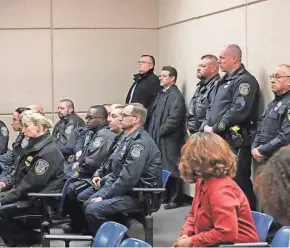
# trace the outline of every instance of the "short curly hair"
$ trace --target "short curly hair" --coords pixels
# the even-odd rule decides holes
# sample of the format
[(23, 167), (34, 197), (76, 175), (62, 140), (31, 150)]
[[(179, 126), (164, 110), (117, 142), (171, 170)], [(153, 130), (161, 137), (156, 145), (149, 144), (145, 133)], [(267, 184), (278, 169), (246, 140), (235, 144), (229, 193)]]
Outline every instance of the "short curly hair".
[(179, 170), (183, 179), (190, 181), (196, 177), (204, 178), (217, 177), (222, 177), (227, 176), (234, 177), (236, 173), (236, 163), (237, 159), (227, 142), (218, 135), (213, 133), (204, 132), (193, 134), (188, 140), (182, 149), (182, 153), (179, 165)]
[(290, 188), (290, 145), (282, 148), (273, 155), (266, 164), (267, 165), (261, 167), (261, 171), (255, 178), (255, 190), (262, 207), (265, 212), (266, 213), (273, 216), (276, 221), (283, 225), (290, 225), (290, 194), (289, 196)]

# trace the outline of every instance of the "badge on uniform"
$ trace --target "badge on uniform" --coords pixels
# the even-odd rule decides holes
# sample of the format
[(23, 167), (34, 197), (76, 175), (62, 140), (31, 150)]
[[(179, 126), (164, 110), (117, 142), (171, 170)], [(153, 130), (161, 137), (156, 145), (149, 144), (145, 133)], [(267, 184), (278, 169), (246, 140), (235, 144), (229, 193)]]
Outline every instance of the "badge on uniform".
[(249, 94), (250, 90), (250, 85), (247, 83), (241, 83), (239, 87), (239, 91), (242, 96), (245, 96)]
[(72, 125), (68, 125), (65, 130), (65, 134), (69, 135), (70, 134), (71, 134), (74, 128), (74, 126)]
[(21, 148), (24, 148), (28, 145), (29, 141), (27, 138), (23, 138), (22, 142), (21, 143)]
[(36, 175), (40, 176), (45, 174), (45, 173), (49, 167), (49, 163), (46, 160), (40, 159), (36, 162), (35, 169), (35, 171)]
[(8, 135), (8, 129), (6, 127), (2, 126), (1, 128), (1, 132), (4, 137), (7, 137)]
[(218, 128), (218, 129), (222, 131), (223, 130), (225, 130), (225, 123), (221, 121), (220, 123), (219, 121)]
[(290, 108), (288, 111), (288, 119), (290, 122)]
[(93, 145), (94, 149), (96, 149), (100, 148), (103, 143), (104, 139), (103, 137), (98, 137), (93, 141)]
[(33, 159), (33, 157), (32, 156), (28, 156), (26, 159), (25, 164), (28, 168), (29, 166), (30, 168), (31, 162)]
[(144, 146), (140, 144), (136, 144), (132, 146), (130, 150), (130, 154), (132, 158), (132, 159), (136, 160), (140, 157), (141, 157), (142, 154), (144, 150)]

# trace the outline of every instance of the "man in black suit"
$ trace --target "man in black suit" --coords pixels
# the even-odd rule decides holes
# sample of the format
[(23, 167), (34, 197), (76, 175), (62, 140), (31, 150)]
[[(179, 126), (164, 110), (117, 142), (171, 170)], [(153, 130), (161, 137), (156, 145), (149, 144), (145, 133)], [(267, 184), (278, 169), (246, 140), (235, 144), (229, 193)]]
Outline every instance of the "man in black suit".
[(126, 98), (126, 104), (131, 103), (141, 103), (147, 110), (151, 104), (154, 100), (157, 94), (161, 89), (160, 82), (159, 84), (159, 79), (154, 73), (155, 60), (153, 56), (149, 55), (142, 55), (140, 59), (137, 63), (138, 63), (138, 69), (139, 73), (134, 74), (134, 82), (129, 91)]
[(168, 181), (166, 195), (164, 201), (169, 203), (163, 207), (166, 209), (172, 209), (181, 206), (183, 193), (183, 185), (182, 181), (179, 177), (178, 166), (180, 156), (181, 148), (184, 143), (185, 131), (185, 121), (186, 113), (185, 100), (182, 94), (176, 85), (177, 73), (176, 69), (170, 66), (163, 66), (160, 77), (160, 83), (163, 88), (159, 93), (153, 104), (149, 109), (148, 130), (149, 133), (152, 137), (161, 152), (163, 169), (169, 170), (171, 172), (171, 176)]

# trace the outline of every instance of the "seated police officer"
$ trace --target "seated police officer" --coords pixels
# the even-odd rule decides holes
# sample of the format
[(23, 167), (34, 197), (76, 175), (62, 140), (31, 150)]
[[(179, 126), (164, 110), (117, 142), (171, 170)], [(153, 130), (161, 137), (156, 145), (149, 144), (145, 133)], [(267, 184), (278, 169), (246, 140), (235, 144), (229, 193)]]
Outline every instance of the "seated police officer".
[(0, 191), (2, 191), (9, 190), (12, 186), (14, 186), (9, 183), (15, 171), (14, 161), (20, 153), (23, 147), (28, 143), (27, 139), (24, 139), (24, 135), (22, 131), (22, 127), (21, 120), (22, 116), (21, 115), (23, 111), (28, 110), (28, 108), (20, 107), (18, 108), (17, 108), (13, 114), (12, 119), (11, 125), (13, 130), (18, 133), (18, 135), (15, 141), (12, 145), (12, 151), (8, 150), (5, 154), (0, 155), (0, 165), (2, 169), (2, 171), (0, 177)]
[(9, 132), (4, 122), (0, 120), (0, 155), (1, 155), (7, 152), (8, 148), (9, 136)]
[[(100, 168), (106, 157), (116, 135), (116, 134), (109, 130), (107, 120), (107, 112), (104, 106), (96, 105), (91, 107), (88, 111), (86, 118), (88, 125), (84, 136), (85, 138), (84, 145), (79, 158), (78, 161), (73, 164), (73, 176), (79, 178), (79, 180), (70, 184), (68, 191), (68, 196), (66, 200), (65, 206), (65, 210), (68, 214), (73, 215), (75, 207), (74, 207), (76, 200), (77, 194), (81, 191), (90, 186), (90, 179), (96, 170)], [(76, 232), (80, 231), (78, 222), (74, 222), (72, 216), (72, 221), (71, 225), (65, 225), (63, 228), (65, 232)], [(79, 137), (82, 138), (83, 134)]]
[[(68, 140), (75, 130), (79, 127), (85, 126), (85, 123), (83, 119), (76, 114), (74, 112), (74, 104), (71, 100), (67, 99), (64, 99), (60, 101), (58, 108), (58, 115), (60, 119), (55, 125), (53, 131), (53, 136), (58, 147), (62, 150), (63, 147), (67, 144)], [(65, 153), (64, 155), (66, 159), (67, 158)]]
[(256, 134), (255, 139), (252, 145), (252, 155), (254, 159), (254, 169), (263, 164), (271, 157), (273, 153), (279, 150), (283, 146), (290, 144), (290, 65), (282, 64), (277, 67), (274, 72), (270, 77), (271, 82), (272, 86), (272, 91), (275, 95), (275, 99), (268, 104), (264, 111), (262, 115), (262, 119), (261, 124)]
[[(25, 137), (29, 137), (29, 143), (22, 151), (15, 161), (16, 168), (15, 181), (14, 187), (0, 198), (0, 204), (4, 205), (28, 200), (27, 194), (30, 192), (43, 193), (57, 193), (61, 192), (64, 182), (65, 176), (63, 172), (63, 165), (64, 159), (48, 130), (52, 125), (51, 121), (41, 114), (34, 111), (28, 110), (23, 113), (22, 121), (23, 125), (23, 132)], [(0, 235), (7, 245), (29, 245), (39, 242), (40, 235), (33, 230), (33, 227), (18, 220), (12, 219), (16, 216), (27, 214), (36, 214), (40, 211), (35, 207), (23, 208), (9, 208), (2, 212), (0, 207)]]
[[(85, 216), (91, 233), (95, 234), (101, 224), (106, 221), (108, 217), (129, 210), (136, 209), (141, 205), (137, 194), (132, 191), (133, 187), (147, 187), (149, 188), (160, 187), (162, 183), (161, 178), (161, 154), (156, 145), (150, 136), (143, 128), (147, 115), (146, 109), (140, 104), (129, 104), (124, 109), (122, 113), (122, 128), (126, 137), (123, 143), (115, 150), (111, 164), (112, 171), (111, 178), (106, 180), (105, 184), (93, 195), (84, 203)], [(106, 184), (111, 185), (108, 188)]]

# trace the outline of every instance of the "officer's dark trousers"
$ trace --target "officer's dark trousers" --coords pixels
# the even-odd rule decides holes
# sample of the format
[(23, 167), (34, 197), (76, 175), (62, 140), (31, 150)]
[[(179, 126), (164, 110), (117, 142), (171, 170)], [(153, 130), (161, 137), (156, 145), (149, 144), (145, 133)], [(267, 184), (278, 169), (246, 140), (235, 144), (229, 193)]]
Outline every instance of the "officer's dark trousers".
[(236, 182), (243, 191), (247, 197), (252, 211), (256, 210), (256, 207), (257, 203), (255, 194), (253, 189), (253, 185), (251, 179), (251, 158), (252, 160), (251, 152), (251, 148), (249, 147), (243, 147), (238, 150), (239, 151), (233, 151), (237, 154), (238, 158), (237, 171), (235, 180)]
[(69, 214), (71, 220), (71, 224), (72, 228), (76, 231), (80, 231), (80, 232), (87, 228), (87, 224), (85, 220), (85, 218), (82, 207), (82, 203), (77, 200), (77, 198), (78, 194), (86, 189), (89, 185), (85, 182), (81, 181), (76, 181), (78, 182), (71, 183), (69, 186), (66, 199), (65, 198), (64, 210), (66, 214)]
[(167, 183), (166, 187), (166, 191), (165, 196), (166, 200), (170, 202), (174, 202), (180, 204), (182, 203), (183, 197), (183, 182), (181, 178), (173, 176), (170, 176)]
[[(18, 245), (25, 246), (29, 246), (35, 244), (39, 244), (41, 241), (41, 236), (40, 232), (35, 231), (32, 229), (40, 229), (40, 220), (36, 221), (29, 221), (25, 222), (18, 220), (12, 219), (17, 216), (32, 214), (39, 214), (39, 210), (32, 208), (21, 208), (19, 209), (6, 209), (5, 212), (1, 213), (0, 220), (0, 235), (4, 242), (9, 246), (14, 246)], [(0, 210), (1, 212), (1, 207)]]
[(114, 217), (114, 215), (130, 210), (138, 209), (140, 207), (140, 203), (138, 199), (128, 195), (122, 196), (118, 196), (95, 203), (90, 203), (91, 199), (96, 198), (100, 195), (96, 193), (89, 198), (84, 204), (85, 217), (88, 223), (89, 229), (92, 234), (95, 234), (101, 225), (108, 220)]

